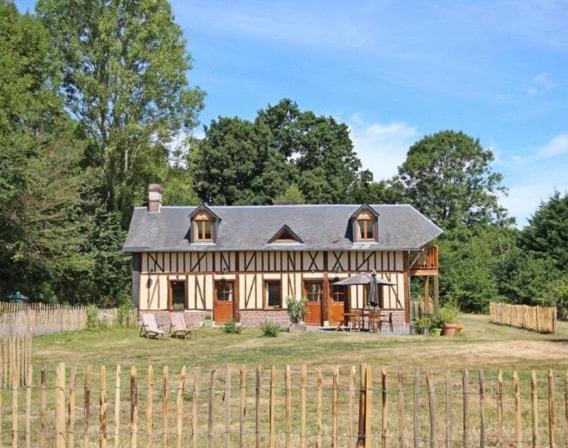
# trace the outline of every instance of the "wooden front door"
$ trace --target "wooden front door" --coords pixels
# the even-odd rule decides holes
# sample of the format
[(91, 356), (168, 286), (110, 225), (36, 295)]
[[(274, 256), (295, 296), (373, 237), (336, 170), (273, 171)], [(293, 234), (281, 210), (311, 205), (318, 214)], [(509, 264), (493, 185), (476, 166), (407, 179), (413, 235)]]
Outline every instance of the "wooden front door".
[(221, 280), (215, 282), (214, 311), (213, 309), (215, 323), (220, 324), (226, 323), (234, 318), (234, 282), (232, 281)]
[(340, 285), (336, 286), (331, 285), (331, 295), (329, 303), (329, 317), (330, 325), (339, 325), (344, 319), (344, 313), (348, 311), (348, 306), (349, 302), (348, 297), (348, 287)]
[(322, 326), (322, 312), (323, 290), (323, 281), (317, 280), (306, 280), (304, 283), (304, 295), (306, 298), (306, 314), (304, 320), (307, 325), (315, 325)]

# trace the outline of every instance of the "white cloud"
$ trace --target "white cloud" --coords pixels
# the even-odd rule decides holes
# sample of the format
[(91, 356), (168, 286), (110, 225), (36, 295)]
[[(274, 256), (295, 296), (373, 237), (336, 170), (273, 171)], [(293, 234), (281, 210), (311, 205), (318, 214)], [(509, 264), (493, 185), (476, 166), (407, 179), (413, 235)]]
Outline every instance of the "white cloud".
[(528, 95), (534, 95), (538, 93), (546, 91), (556, 87), (557, 84), (551, 77), (548, 73), (543, 72), (533, 77), (531, 81), (531, 86), (527, 90)]
[(545, 158), (553, 157), (561, 155), (568, 154), (568, 133), (563, 133), (565, 134), (560, 134), (551, 139), (549, 142), (537, 149), (536, 153), (538, 157)]
[(362, 161), (364, 167), (372, 171), (375, 179), (380, 180), (391, 177), (397, 173), (397, 168), (404, 160), (409, 148), (421, 135), (416, 128), (404, 122), (372, 123), (365, 123), (359, 116), (354, 115), (348, 122), (350, 133), (355, 149)]

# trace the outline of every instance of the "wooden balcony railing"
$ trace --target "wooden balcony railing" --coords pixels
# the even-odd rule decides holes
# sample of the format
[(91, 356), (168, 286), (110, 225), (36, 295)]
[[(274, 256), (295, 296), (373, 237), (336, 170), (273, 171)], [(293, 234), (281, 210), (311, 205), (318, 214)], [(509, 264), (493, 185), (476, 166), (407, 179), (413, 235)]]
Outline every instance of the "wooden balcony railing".
[(429, 246), (421, 253), (415, 255), (419, 258), (411, 258), (410, 262), (411, 262), (410, 268), (411, 272), (415, 275), (433, 275), (437, 272), (439, 267), (438, 256), (438, 246)]

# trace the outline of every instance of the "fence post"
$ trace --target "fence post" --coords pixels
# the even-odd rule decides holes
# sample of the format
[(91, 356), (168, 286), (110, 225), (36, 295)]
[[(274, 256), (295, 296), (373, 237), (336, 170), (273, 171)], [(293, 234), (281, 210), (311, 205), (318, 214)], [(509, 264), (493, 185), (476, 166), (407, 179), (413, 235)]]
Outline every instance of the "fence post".
[(332, 419), (332, 437), (331, 444), (332, 448), (336, 448), (338, 440), (337, 439), (338, 408), (338, 386), (339, 374), (338, 367), (334, 367), (333, 371), (332, 384), (332, 401), (331, 405)]
[(100, 368), (99, 383), (99, 392), (100, 396), (99, 409), (99, 444), (100, 448), (107, 448), (107, 397), (106, 374), (106, 368), (103, 364)]
[(275, 448), (275, 366), (273, 365), (270, 372), (270, 379), (269, 412), (269, 444), (270, 448)]
[(382, 448), (387, 448), (388, 426), (388, 414), (387, 391), (387, 371), (383, 368), (381, 372), (381, 404), (382, 408), (381, 417), (381, 444)]
[(548, 422), (549, 444), (549, 448), (556, 448), (555, 433), (556, 424), (555, 419), (555, 403), (554, 399), (555, 385), (555, 380), (554, 375), (551, 369), (549, 369), (548, 376)]
[(89, 448), (89, 435), (90, 413), (90, 400), (91, 392), (90, 388), (91, 376), (91, 367), (87, 366), (85, 373), (84, 384), (84, 426), (83, 437), (83, 448)]
[(307, 368), (304, 363), (301, 370), (300, 408), (300, 448), (306, 448), (306, 408)]
[(71, 370), (69, 386), (68, 405), (67, 411), (68, 413), (67, 428), (67, 442), (68, 448), (73, 448), (75, 445), (74, 441), (75, 439), (74, 435), (75, 427), (75, 409), (76, 399), (75, 397), (76, 393), (77, 371), (76, 367), (73, 367)]
[(121, 366), (117, 364), (115, 372), (115, 400), (114, 407), (114, 431), (113, 444), (114, 448), (120, 448), (120, 404), (121, 394), (120, 396), (121, 388)]
[(244, 439), (245, 426), (246, 406), (247, 395), (246, 388), (246, 369), (243, 365), (239, 370), (240, 382), (240, 401), (239, 424), (239, 444), (240, 448), (244, 448), (245, 444)]
[(130, 377), (130, 404), (131, 408), (130, 417), (130, 428), (131, 448), (137, 448), (138, 444), (138, 398), (137, 375), (136, 367), (132, 367)]
[(502, 369), (499, 369), (497, 379), (496, 401), (497, 405), (497, 441), (498, 447), (503, 447), (503, 374)]
[(515, 438), (516, 446), (521, 446), (522, 440), (522, 414), (521, 403), (520, 386), (519, 379), (517, 371), (513, 371), (513, 382), (515, 406)]
[(479, 396), (480, 418), (480, 448), (485, 448), (486, 444), (485, 423), (485, 394), (484, 375), (483, 370), (479, 370)]
[(260, 408), (261, 390), (261, 370), (260, 366), (257, 366), (256, 373), (255, 396), (255, 432), (256, 448), (260, 448), (261, 445), (260, 440), (261, 410)]
[(18, 444), (18, 381), (17, 374), (16, 370), (12, 368), (11, 371), (12, 395), (12, 447), (17, 448)]
[(43, 366), (40, 373), (40, 430), (39, 447), (45, 447), (46, 437), (46, 382), (46, 368), (47, 367)]
[(65, 448), (65, 363), (59, 363), (57, 369), (56, 375), (55, 404), (55, 414), (56, 448)]
[(167, 366), (163, 366), (162, 401), (162, 447), (167, 448), (168, 444), (168, 438), (169, 424), (168, 413), (169, 408), (168, 404), (169, 394), (169, 370)]
[(366, 406), (366, 364), (360, 364), (360, 376), (359, 399), (358, 422), (358, 429), (357, 448), (364, 447), (366, 446), (366, 435), (365, 426), (366, 420), (365, 416)]
[(153, 444), (153, 405), (154, 383), (154, 374), (153, 367), (150, 365), (147, 372), (147, 390), (145, 423), (146, 431), (146, 447), (151, 448)]
[(448, 371), (446, 374), (446, 448), (452, 448), (453, 446), (452, 409), (452, 388), (450, 372)]
[[(25, 425), (26, 437), (26, 448), (31, 448), (31, 417), (32, 395), (32, 369), (31, 365), (26, 368), (26, 379), (25, 383), (26, 391), (26, 421)], [(1, 406), (0, 411), (1, 413)], [(1, 433), (0, 436), (1, 439)]]
[(183, 396), (185, 387), (185, 383), (186, 369), (184, 365), (181, 369), (180, 374), (178, 388), (177, 392), (176, 409), (176, 420), (177, 442), (177, 448), (181, 448), (183, 444)]
[(208, 412), (208, 448), (214, 448), (213, 440), (214, 434), (214, 411), (215, 389), (215, 383), (216, 371), (214, 367), (210, 373), (209, 397)]
[(197, 437), (198, 431), (198, 408), (199, 386), (199, 374), (194, 368), (193, 381), (192, 406), (192, 434), (191, 432), (192, 446), (194, 448), (198, 448), (198, 441)]
[(531, 373), (531, 393), (532, 415), (532, 444), (533, 448), (538, 448), (538, 428), (539, 424), (538, 419), (538, 407), (537, 384), (537, 380), (535, 371), (533, 370)]
[(286, 422), (286, 448), (291, 448), (291, 433), (292, 429), (291, 408), (291, 389), (290, 366), (286, 364), (285, 371), (285, 408), (286, 416), (285, 414)]
[(225, 411), (225, 425), (224, 444), (225, 448), (229, 448), (230, 444), (230, 408), (231, 386), (231, 369), (228, 364), (226, 368), (225, 381), (224, 399)]
[(420, 395), (419, 397), (420, 392), (419, 387), (420, 373), (418, 369), (416, 369), (414, 379), (414, 393), (413, 398), (414, 402), (413, 411), (413, 422), (414, 444), (414, 448), (419, 448), (419, 417), (418, 419), (419, 413), (419, 401)]
[(469, 429), (468, 425), (469, 415), (469, 374), (467, 368), (463, 374), (462, 382), (463, 388), (463, 446), (465, 447), (469, 446)]
[(405, 386), (404, 381), (404, 376), (403, 372), (399, 370), (397, 375), (398, 385), (398, 416), (397, 420), (399, 448), (405, 448), (404, 429), (405, 428), (404, 421), (405, 399), (404, 390)]
[(426, 380), (428, 392), (429, 415), (430, 419), (430, 448), (437, 448), (436, 429), (436, 405), (435, 400), (432, 369), (430, 369), (426, 376)]
[(367, 365), (365, 371), (366, 371), (365, 380), (366, 399), (365, 412), (365, 448), (369, 448), (372, 447), (372, 398), (373, 394), (372, 385), (372, 371), (371, 367)]

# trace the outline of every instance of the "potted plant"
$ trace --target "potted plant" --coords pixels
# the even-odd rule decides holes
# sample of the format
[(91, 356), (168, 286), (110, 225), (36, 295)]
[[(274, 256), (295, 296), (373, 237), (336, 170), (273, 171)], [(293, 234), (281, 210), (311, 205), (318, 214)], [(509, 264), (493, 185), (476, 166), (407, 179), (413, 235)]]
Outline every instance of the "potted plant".
[(307, 328), (303, 320), (305, 314), (306, 308), (306, 299), (302, 298), (298, 300), (289, 297), (287, 300), (287, 310), (290, 320), (288, 331), (291, 332), (304, 332)]
[(426, 331), (429, 331), (431, 327), (431, 320), (429, 316), (427, 315), (423, 315), (418, 317), (413, 320), (413, 328), (415, 329), (416, 333), (421, 335), (426, 333)]
[(430, 317), (430, 334), (434, 336), (440, 336), (443, 328), (444, 322), (441, 316), (438, 313), (431, 316)]
[(211, 314), (207, 314), (204, 316), (204, 320), (202, 324), (203, 327), (208, 328), (212, 327), (212, 318)]
[(459, 306), (455, 300), (449, 300), (439, 311), (439, 315), (443, 322), (442, 336), (454, 336), (457, 332), (461, 332), (463, 326), (458, 322), (459, 316)]

